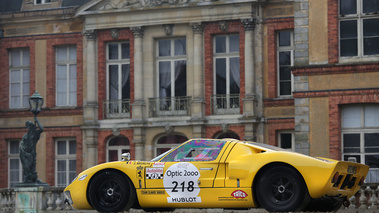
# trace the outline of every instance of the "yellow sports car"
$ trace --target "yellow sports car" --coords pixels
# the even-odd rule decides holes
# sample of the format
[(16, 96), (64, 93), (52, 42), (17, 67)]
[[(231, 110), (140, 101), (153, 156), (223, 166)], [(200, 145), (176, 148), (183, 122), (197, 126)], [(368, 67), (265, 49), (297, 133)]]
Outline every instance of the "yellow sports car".
[(64, 191), (68, 202), (76, 209), (95, 209), (100, 212), (117, 212), (127, 210), (131, 208), (141, 208), (147, 211), (152, 210), (166, 210), (178, 208), (245, 208), (262, 207), (271, 212), (308, 210), (319, 211), (330, 211), (338, 209), (344, 200), (354, 195), (363, 183), (369, 169), (367, 165), (322, 158), (315, 158), (260, 143), (246, 142), (230, 139), (192, 139), (150, 161), (130, 161), (127, 156), (123, 161), (106, 163), (92, 167), (82, 172)]

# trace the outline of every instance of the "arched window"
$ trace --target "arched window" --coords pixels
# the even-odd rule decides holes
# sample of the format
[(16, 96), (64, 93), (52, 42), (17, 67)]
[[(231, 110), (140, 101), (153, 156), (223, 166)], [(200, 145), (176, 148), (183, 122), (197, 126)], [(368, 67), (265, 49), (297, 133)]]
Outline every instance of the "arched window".
[(158, 139), (155, 145), (155, 156), (157, 156), (167, 151), (172, 148), (177, 146), (182, 143), (188, 140), (188, 138), (184, 136), (180, 135), (167, 135), (169, 136), (164, 136)]
[(240, 138), (236, 133), (229, 131), (228, 132), (224, 132), (220, 134), (215, 138), (220, 139), (227, 138), (231, 138), (235, 139), (240, 140)]
[(119, 136), (111, 139), (107, 144), (107, 162), (113, 161), (117, 161), (121, 160), (121, 154), (123, 153), (130, 152), (130, 145), (129, 141), (126, 137), (120, 136)]

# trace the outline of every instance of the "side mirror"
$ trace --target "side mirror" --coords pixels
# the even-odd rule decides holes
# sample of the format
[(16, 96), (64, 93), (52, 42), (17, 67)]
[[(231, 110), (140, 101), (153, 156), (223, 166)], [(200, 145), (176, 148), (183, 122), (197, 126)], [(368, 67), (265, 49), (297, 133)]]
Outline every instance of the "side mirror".
[(122, 161), (130, 161), (130, 153), (123, 153), (121, 157), (122, 157)]

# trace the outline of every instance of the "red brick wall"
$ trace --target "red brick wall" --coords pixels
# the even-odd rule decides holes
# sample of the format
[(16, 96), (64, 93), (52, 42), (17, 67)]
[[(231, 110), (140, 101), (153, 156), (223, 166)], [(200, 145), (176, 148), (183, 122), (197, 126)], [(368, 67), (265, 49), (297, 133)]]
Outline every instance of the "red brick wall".
[(239, 21), (232, 22), (227, 22), (227, 26), (228, 31), (226, 32), (221, 30), (218, 23), (204, 23), (204, 47), (205, 53), (204, 57), (205, 81), (205, 91), (206, 111), (206, 115), (211, 115), (211, 108), (210, 97), (214, 94), (214, 90), (213, 86), (214, 82), (213, 69), (213, 37), (216, 35), (229, 34), (234, 33), (238, 33), (240, 37), (239, 46), (240, 44), (240, 101), (241, 99), (240, 108), (242, 114), (243, 110), (242, 98), (244, 97), (245, 89), (245, 78), (244, 63), (245, 65), (244, 58), (244, 47), (245, 37), (243, 24)]
[(264, 22), (267, 24), (267, 40), (268, 48), (267, 46), (268, 56), (267, 54), (268, 60), (267, 81), (268, 99), (278, 98), (278, 88), (277, 53), (277, 39), (276, 32), (282, 30), (286, 30), (293, 29), (294, 27), (294, 19), (292, 18), (287, 18), (285, 19), (278, 19), (268, 20)]
[(339, 55), (338, 45), (339, 41), (338, 34), (338, 0), (328, 0), (328, 58), (329, 64), (333, 64), (338, 63)]
[[(98, 154), (98, 164), (107, 162), (106, 161), (106, 147), (108, 142), (111, 138), (115, 137), (112, 132), (111, 130), (99, 130), (98, 133), (98, 148), (97, 146)], [(131, 159), (135, 159), (135, 144), (131, 141), (133, 141), (133, 130), (129, 129), (124, 129), (126, 130), (120, 130), (120, 135), (118, 136), (123, 136), (127, 138), (129, 140), (130, 148)]]
[[(130, 92), (131, 104), (134, 100), (134, 37), (132, 31), (129, 29), (120, 29), (118, 38), (114, 39), (112, 38), (110, 30), (106, 30), (98, 31), (97, 35), (98, 47), (98, 96), (99, 106), (98, 119), (101, 120), (103, 119), (103, 101), (105, 101), (107, 97), (107, 85), (106, 78), (107, 80), (106, 53), (106, 45), (108, 42), (112, 42), (129, 41), (130, 45)], [(129, 113), (132, 115), (132, 112)]]
[(284, 118), (282, 119), (269, 119), (267, 122), (267, 128), (269, 132), (268, 135), (268, 144), (276, 146), (278, 146), (278, 138), (277, 136), (279, 131), (289, 130), (292, 131), (295, 129), (295, 123), (293, 118)]

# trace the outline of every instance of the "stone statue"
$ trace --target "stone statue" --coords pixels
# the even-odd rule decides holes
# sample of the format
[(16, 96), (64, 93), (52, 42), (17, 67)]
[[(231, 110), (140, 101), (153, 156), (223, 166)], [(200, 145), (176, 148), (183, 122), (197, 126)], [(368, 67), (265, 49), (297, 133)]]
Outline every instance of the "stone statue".
[(36, 145), (39, 139), (40, 139), (40, 135), (43, 131), (43, 127), (35, 115), (34, 120), (35, 122), (30, 121), (26, 121), (26, 126), (28, 130), (28, 131), (23, 137), (21, 141), (20, 148), (20, 157), (22, 165), (23, 173), (24, 183), (41, 183), (41, 182), (38, 178), (36, 170)]

